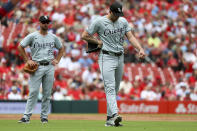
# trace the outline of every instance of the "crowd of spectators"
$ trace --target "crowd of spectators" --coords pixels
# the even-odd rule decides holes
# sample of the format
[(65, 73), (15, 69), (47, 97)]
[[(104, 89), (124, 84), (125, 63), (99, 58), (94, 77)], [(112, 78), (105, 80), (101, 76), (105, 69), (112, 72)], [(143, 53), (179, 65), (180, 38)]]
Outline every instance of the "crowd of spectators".
[[(6, 45), (3, 44), (5, 40), (3, 34), (0, 29), (0, 100), (16, 100), (27, 99), (29, 91), (28, 88), (29, 74), (24, 73), (22, 69), (24, 65), (23, 59), (19, 55), (17, 47), (22, 38), (28, 34), (39, 29), (37, 16), (43, 15), (49, 15), (52, 20), (49, 31), (58, 35), (65, 47), (65, 53), (56, 69), (54, 86), (52, 95), (52, 99), (57, 100), (96, 100), (105, 99), (104, 86), (97, 62), (97, 58), (98, 54), (85, 54), (86, 43), (81, 40), (81, 34), (94, 19), (100, 15), (107, 15), (109, 5), (113, 0), (52, 0), (21, 0), (21, 3), (7, 16), (8, 24), (13, 23), (19, 24), (20, 23), (27, 25), (24, 35), (18, 34)], [(196, 57), (197, 53), (197, 1), (193, 0), (120, 0), (123, 4), (125, 17), (129, 22), (133, 33), (138, 39), (144, 48), (147, 54), (157, 66), (163, 69), (169, 66), (176, 73), (181, 74), (177, 83), (172, 83), (168, 81), (162, 84), (160, 76), (153, 78), (150, 74), (142, 78), (136, 75), (133, 81), (129, 81), (126, 71), (120, 86), (120, 91), (117, 97), (118, 100), (167, 100), (197, 100), (197, 61)], [(134, 49), (131, 44), (125, 39), (125, 63), (136, 63), (147, 62), (138, 60)], [(42, 88), (40, 88), (40, 92), (38, 100), (42, 98)], [(26, 52), (31, 53), (27, 47)]]

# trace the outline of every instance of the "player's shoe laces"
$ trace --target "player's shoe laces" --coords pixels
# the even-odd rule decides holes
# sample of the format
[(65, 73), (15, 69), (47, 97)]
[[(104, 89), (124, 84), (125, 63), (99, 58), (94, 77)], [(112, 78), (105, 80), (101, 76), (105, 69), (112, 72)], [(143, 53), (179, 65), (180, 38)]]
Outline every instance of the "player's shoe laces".
[(121, 117), (117, 114), (116, 113), (113, 117), (106, 121), (105, 126), (109, 127), (110, 126), (115, 126), (116, 127), (123, 126), (123, 125), (119, 123), (122, 121), (122, 117)]
[(48, 119), (46, 118), (41, 118), (41, 121), (43, 124), (48, 123)]
[(21, 118), (18, 122), (19, 123), (30, 123), (30, 120), (25, 118)]

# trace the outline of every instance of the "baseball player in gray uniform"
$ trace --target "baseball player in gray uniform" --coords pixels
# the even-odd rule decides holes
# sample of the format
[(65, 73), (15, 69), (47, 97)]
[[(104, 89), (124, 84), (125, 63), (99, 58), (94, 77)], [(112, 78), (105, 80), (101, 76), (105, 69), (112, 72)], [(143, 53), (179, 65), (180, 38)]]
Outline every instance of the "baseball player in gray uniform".
[[(138, 56), (141, 58), (145, 57), (145, 53), (144, 50), (136, 39), (133, 35), (131, 31), (131, 28), (128, 23), (126, 19), (119, 16), (123, 16), (122, 7), (121, 3), (115, 2), (110, 5), (110, 9), (108, 14), (106, 16), (102, 16), (93, 21), (89, 27), (84, 31), (82, 35), (82, 39), (87, 41), (88, 42), (97, 43), (99, 47), (101, 47), (100, 53), (99, 56), (99, 60), (98, 60), (104, 83), (105, 90), (107, 103), (107, 119), (105, 125), (106, 126), (121, 126), (123, 125), (119, 123), (122, 121), (122, 116), (121, 118), (118, 114), (118, 110), (116, 98), (118, 92), (121, 79), (122, 79), (124, 62), (124, 54), (123, 56), (124, 50), (123, 45), (125, 34), (129, 41), (138, 51)], [(92, 36), (96, 33), (97, 33), (99, 37), (100, 40), (99, 40)]]
[[(31, 116), (36, 103), (38, 98), (39, 90), (41, 84), (42, 82), (42, 95), (43, 93), (42, 101), (41, 114), (40, 118), (42, 123), (48, 123), (48, 114), (52, 89), (54, 80), (54, 67), (60, 60), (62, 56), (64, 51), (64, 47), (58, 38), (53, 34), (48, 32), (48, 26), (50, 22), (50, 20), (48, 16), (41, 16), (39, 19), (40, 27), (40, 31), (37, 31), (30, 34), (23, 39), (20, 44), (18, 48), (25, 61), (26, 62), (31, 66), (35, 66), (35, 64), (39, 64), (37, 71), (33, 74), (30, 75), (29, 90), (30, 90), (29, 95), (27, 102), (25, 111), (23, 117), (17, 122), (22, 123), (29, 123), (30, 121), (30, 116)], [(31, 50), (31, 55), (32, 59), (29, 59), (24, 49), (24, 48), (28, 46), (29, 46)], [(56, 58), (54, 58), (53, 48), (57, 48), (59, 51)]]

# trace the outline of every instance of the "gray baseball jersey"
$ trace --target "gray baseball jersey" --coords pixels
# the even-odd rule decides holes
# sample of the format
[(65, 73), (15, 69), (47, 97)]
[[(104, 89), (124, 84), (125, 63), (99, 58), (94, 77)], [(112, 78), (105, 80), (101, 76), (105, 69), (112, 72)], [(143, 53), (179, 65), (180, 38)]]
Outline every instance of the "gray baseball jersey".
[(101, 16), (103, 17), (99, 17), (93, 21), (89, 27), (88, 27), (86, 31), (91, 35), (98, 33), (99, 36), (103, 43), (102, 49), (108, 51), (117, 53), (118, 52), (124, 52), (123, 45), (124, 39), (126, 32), (130, 31), (131, 29), (127, 21), (124, 17), (120, 17), (116, 22), (113, 22), (106, 17), (108, 16)]
[(37, 61), (52, 61), (50, 60), (54, 59), (53, 50), (55, 48), (59, 49), (63, 46), (62, 45), (59, 39), (54, 34), (50, 33), (49, 33), (45, 36), (42, 35), (37, 31), (30, 34), (23, 39), (20, 44), (23, 48), (24, 47), (30, 46), (31, 52), (32, 60)]

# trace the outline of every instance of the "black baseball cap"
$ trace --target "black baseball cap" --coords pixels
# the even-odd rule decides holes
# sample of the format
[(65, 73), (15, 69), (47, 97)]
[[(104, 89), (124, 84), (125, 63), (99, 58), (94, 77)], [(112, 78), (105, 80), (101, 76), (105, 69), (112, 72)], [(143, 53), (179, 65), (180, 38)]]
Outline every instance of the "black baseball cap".
[(40, 16), (39, 21), (42, 23), (47, 23), (51, 22), (50, 18), (48, 17), (50, 16), (48, 16), (42, 15), (44, 16)]
[(112, 11), (115, 16), (124, 16), (123, 12), (122, 11), (122, 6), (119, 2), (115, 2), (111, 4), (110, 7), (110, 11)]

